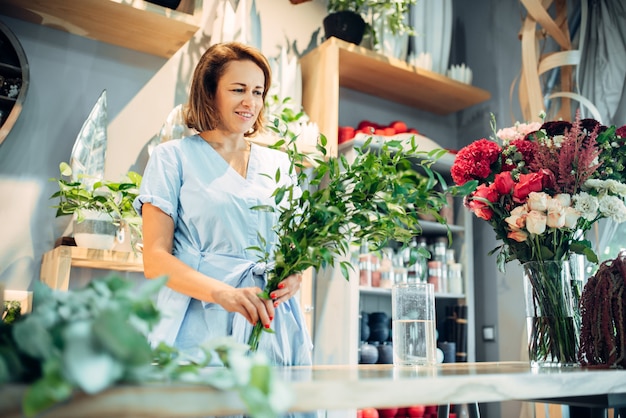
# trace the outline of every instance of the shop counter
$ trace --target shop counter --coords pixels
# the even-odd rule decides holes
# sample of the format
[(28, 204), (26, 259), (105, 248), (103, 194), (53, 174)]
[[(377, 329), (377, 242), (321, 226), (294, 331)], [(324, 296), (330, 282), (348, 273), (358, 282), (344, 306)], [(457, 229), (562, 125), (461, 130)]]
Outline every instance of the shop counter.
[[(389, 365), (327, 366), (277, 368), (278, 375), (289, 384), (295, 397), (290, 411), (345, 410), (368, 407), (381, 408), (421, 404), (426, 405), (469, 404), (512, 400), (562, 403), (574, 405), (626, 408), (626, 370), (574, 368), (551, 368), (531, 369), (526, 362), (491, 362), (487, 363), (449, 363), (430, 367), (400, 368)], [(130, 416), (155, 417), (192, 417), (241, 413), (245, 411), (244, 406), (236, 393), (219, 391), (209, 387), (174, 383), (160, 383), (140, 385), (119, 385), (95, 396), (79, 395), (58, 406), (44, 416), (69, 418), (76, 417)], [(6, 411), (4, 417), (19, 416), (19, 399), (24, 387), (9, 385), (0, 388), (0, 411)]]

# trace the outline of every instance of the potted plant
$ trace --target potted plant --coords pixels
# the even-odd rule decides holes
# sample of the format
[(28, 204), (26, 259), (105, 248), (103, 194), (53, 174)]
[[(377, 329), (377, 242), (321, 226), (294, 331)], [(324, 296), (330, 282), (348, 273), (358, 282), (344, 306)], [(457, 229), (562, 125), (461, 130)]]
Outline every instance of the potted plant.
[[(411, 5), (415, 4), (417, 0), (396, 0), (392, 1), (364, 0), (328, 0), (327, 7), (329, 14), (324, 20), (324, 28), (326, 37), (334, 36), (352, 43), (359, 44), (366, 33), (371, 37), (373, 46), (377, 45), (380, 37), (377, 30), (373, 24), (374, 19), (381, 21), (383, 26), (387, 28), (394, 35), (406, 34), (414, 35), (414, 29), (405, 21)], [(353, 26), (357, 30), (361, 30), (360, 36), (356, 35), (347, 39), (348, 35), (353, 33)]]
[(72, 169), (68, 163), (62, 162), (60, 166), (60, 178), (51, 180), (57, 181), (60, 189), (49, 198), (53, 199), (58, 198), (60, 203), (52, 207), (57, 209), (56, 216), (74, 215), (74, 238), (79, 246), (102, 249), (111, 249), (114, 243), (116, 232), (125, 230), (126, 226), (130, 231), (132, 247), (136, 239), (141, 238), (141, 219), (134, 209), (132, 204), (137, 195), (142, 176), (134, 172), (128, 172), (123, 180), (118, 182), (96, 179), (85, 176), (80, 177), (76, 180), (72, 180)]

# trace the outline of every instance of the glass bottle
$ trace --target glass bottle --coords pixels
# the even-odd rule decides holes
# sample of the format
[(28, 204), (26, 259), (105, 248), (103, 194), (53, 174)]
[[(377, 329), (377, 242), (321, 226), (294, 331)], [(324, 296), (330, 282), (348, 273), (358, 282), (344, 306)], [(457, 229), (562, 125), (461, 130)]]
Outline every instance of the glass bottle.
[(372, 281), (373, 265), (371, 261), (371, 256), (367, 242), (361, 244), (359, 256), (359, 262), (360, 286), (371, 287), (372, 285)]
[[(418, 253), (416, 264), (416, 271), (418, 278), (418, 282), (427, 283), (429, 274), (428, 267), (428, 258), (423, 255)], [(428, 243), (425, 237), (422, 236), (417, 238), (417, 248), (427, 252), (430, 254), (430, 252), (428, 249)]]

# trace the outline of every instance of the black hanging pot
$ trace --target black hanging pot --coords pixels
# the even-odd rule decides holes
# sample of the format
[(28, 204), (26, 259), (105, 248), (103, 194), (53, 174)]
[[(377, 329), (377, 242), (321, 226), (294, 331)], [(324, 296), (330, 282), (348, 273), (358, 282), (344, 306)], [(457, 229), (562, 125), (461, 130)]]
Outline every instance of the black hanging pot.
[(350, 11), (340, 11), (329, 14), (324, 18), (323, 23), (326, 38), (330, 38), (332, 36), (359, 45), (365, 32), (366, 24), (362, 17), (357, 13)]
[(174, 10), (178, 7), (181, 2), (181, 0), (147, 0), (148, 2)]

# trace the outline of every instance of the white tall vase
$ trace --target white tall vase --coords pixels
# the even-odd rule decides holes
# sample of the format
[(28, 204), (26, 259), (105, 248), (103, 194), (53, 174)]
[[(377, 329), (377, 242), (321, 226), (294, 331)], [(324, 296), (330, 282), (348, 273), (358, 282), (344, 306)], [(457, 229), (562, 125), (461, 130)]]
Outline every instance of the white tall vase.
[(87, 210), (82, 212), (85, 219), (79, 223), (75, 217), (73, 223), (74, 238), (77, 246), (94, 249), (111, 250), (115, 243), (116, 234), (117, 230), (117, 226), (113, 224), (113, 220), (109, 213)]
[(421, 53), (430, 53), (432, 60), (432, 71), (445, 75), (449, 65), (449, 60), (451, 44), (452, 26), (452, 0), (419, 0), (411, 9), (413, 26), (416, 33), (414, 37), (414, 49), (413, 53), (416, 57)]

